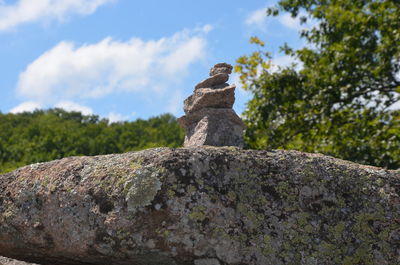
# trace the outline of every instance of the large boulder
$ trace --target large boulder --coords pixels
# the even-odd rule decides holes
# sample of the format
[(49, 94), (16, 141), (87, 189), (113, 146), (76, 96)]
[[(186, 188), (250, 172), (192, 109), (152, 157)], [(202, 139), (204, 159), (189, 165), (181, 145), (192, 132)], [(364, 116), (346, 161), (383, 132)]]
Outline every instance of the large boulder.
[(400, 172), (356, 164), (317, 154), (310, 154), (293, 151), (258, 151), (227, 147), (205, 147), (176, 149), (160, 148), (122, 154), (91, 157), (74, 157), (24, 167), (0, 177), (0, 255), (41, 264), (62, 265), (110, 265), (166, 265), (287, 264), (400, 264)]

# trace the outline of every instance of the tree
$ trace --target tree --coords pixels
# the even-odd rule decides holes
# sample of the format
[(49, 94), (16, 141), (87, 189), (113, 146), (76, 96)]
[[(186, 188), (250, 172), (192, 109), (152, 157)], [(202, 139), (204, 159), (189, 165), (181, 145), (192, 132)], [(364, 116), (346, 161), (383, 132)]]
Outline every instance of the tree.
[(357, 162), (392, 168), (400, 168), (400, 111), (392, 106), (400, 101), (400, 1), (394, 0), (280, 0), (276, 7), (269, 8), (266, 15), (276, 16), (283, 12), (288, 12), (294, 17), (299, 17), (302, 24), (312, 19), (316, 23), (311, 29), (300, 31), (301, 36), (308, 43), (307, 47), (295, 50), (284, 44), (281, 50), (301, 63), (300, 71), (295, 64), (274, 72), (271, 69), (270, 55), (265, 49), (265, 43), (255, 36), (250, 41), (258, 45), (259, 50), (250, 55), (238, 58), (235, 70), (240, 73), (241, 80), (245, 88), (252, 92), (254, 96), (248, 103), (247, 109), (244, 114), (247, 125), (246, 138), (248, 145), (253, 148), (286, 148), (312, 152), (320, 152)]
[(184, 132), (172, 115), (166, 114), (151, 118), (147, 120), (140, 120), (129, 122), (110, 123), (107, 119), (101, 119), (96, 115), (84, 115), (79, 112), (68, 112), (61, 109), (50, 109), (45, 111), (39, 110), (32, 113), (10, 114), (0, 114), (0, 174), (9, 171), (23, 165), (57, 159), (69, 156), (84, 155), (94, 155), (124, 152), (162, 146), (177, 147), (183, 144)]

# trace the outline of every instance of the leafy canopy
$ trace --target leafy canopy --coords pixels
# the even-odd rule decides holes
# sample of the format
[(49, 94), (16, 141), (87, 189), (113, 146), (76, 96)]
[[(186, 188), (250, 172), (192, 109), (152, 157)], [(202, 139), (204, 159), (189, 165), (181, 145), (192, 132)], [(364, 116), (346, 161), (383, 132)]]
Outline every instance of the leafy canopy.
[(94, 155), (124, 152), (162, 146), (175, 147), (182, 146), (184, 133), (172, 115), (166, 114), (144, 120), (139, 119), (132, 122), (109, 123), (108, 119), (101, 119), (96, 115), (83, 115), (79, 112), (67, 112), (61, 109), (51, 109), (46, 111), (40, 110), (32, 113), (10, 114), (0, 114), (0, 174), (9, 171), (23, 165), (57, 159), (69, 156), (86, 155)]
[(258, 45), (258, 50), (251, 55), (238, 58), (235, 70), (240, 73), (241, 80), (245, 88), (253, 93), (253, 97), (248, 103), (248, 107), (244, 115), (248, 127), (246, 138), (249, 146), (253, 148), (284, 148), (323, 153), (357, 162), (392, 168), (400, 168), (400, 111), (393, 106), (400, 101), (400, 2), (395, 0), (280, 0), (276, 6), (267, 10), (267, 16), (277, 16), (283, 12), (288, 12), (303, 23), (311, 20), (315, 25), (300, 32), (302, 38), (306, 40), (307, 46), (296, 50), (285, 44), (280, 49), (298, 61), (299, 65), (295, 64), (272, 72), (270, 55), (266, 50), (264, 42), (254, 36), (250, 41)]

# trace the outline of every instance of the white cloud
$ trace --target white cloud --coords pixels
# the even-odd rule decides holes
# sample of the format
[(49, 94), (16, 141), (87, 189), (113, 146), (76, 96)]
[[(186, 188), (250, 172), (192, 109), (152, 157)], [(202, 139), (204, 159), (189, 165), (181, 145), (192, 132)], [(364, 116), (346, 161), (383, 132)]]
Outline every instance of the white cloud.
[(240, 77), (241, 76), (237, 73), (235, 72), (233, 73), (232, 73), (230, 78), (231, 82), (231, 83), (236, 85), (236, 91), (242, 95), (242, 96), (246, 96), (251, 92), (244, 90), (244, 89), (241, 82)]
[(36, 102), (30, 101), (26, 101), (28, 102), (24, 102), (15, 107), (10, 110), (10, 113), (14, 113), (14, 114), (26, 112), (32, 112), (37, 109), (41, 109), (42, 108), (41, 104), (40, 104)]
[(293, 64), (294, 63), (296, 63), (296, 67), (295, 68), (296, 70), (300, 70), (302, 68), (303, 64), (298, 60), (290, 56), (286, 55), (281, 55), (283, 56), (277, 56), (272, 59), (271, 66), (271, 72), (276, 72), (280, 69), (278, 68), (284, 68), (289, 66)]
[(233, 72), (230, 78), (231, 82), (229, 83), (237, 85), (236, 86), (235, 97), (236, 98), (234, 106), (234, 110), (236, 111), (239, 116), (241, 116), (244, 111), (246, 110), (246, 106), (247, 102), (251, 99), (253, 94), (249, 91), (244, 90), (244, 89), (240, 81), (240, 76), (237, 72)]
[(250, 13), (246, 19), (244, 23), (248, 25), (251, 26), (263, 27), (267, 19), (267, 15), (266, 14), (267, 8), (261, 8)]
[[(309, 18), (305, 12), (301, 12), (297, 17), (293, 18), (290, 13), (281, 13), (277, 16), (268, 17), (266, 12), (268, 8), (260, 8), (250, 13), (245, 20), (245, 24), (249, 26), (253, 27), (258, 30), (265, 31), (271, 28), (276, 28), (277, 24), (284, 27), (285, 29), (292, 30), (301, 31), (299, 30), (308, 29), (318, 25), (316, 20)], [(307, 23), (303, 24), (300, 23), (300, 17), (307, 16), (308, 18)]]
[(206, 40), (204, 34), (210, 29), (206, 27), (203, 31), (193, 30), (184, 30), (171, 36), (155, 40), (144, 41), (138, 38), (133, 38), (125, 42), (115, 40), (109, 37), (97, 43), (83, 45), (79, 47), (72, 42), (64, 41), (43, 54), (28, 66), (24, 72), (20, 74), (17, 89), (19, 95), (28, 99), (49, 104), (62, 100), (69, 100), (79, 98), (99, 98), (112, 93), (125, 92), (148, 92), (152, 93), (159, 92), (183, 78), (191, 64), (204, 59), (206, 54)]
[(203, 31), (205, 33), (207, 33), (213, 30), (214, 28), (212, 25), (208, 24), (204, 25), (201, 29), (201, 31)]
[(123, 115), (119, 113), (114, 112), (110, 112), (107, 117), (107, 118), (109, 121), (109, 123), (113, 123), (117, 122), (126, 121), (130, 119), (132, 117), (130, 116), (134, 116), (134, 113), (132, 113), (132, 115)]
[(278, 17), (278, 21), (284, 26), (289, 29), (297, 30), (297, 31), (302, 29), (305, 27), (300, 24), (300, 20), (299, 17), (297, 17), (293, 18), (289, 13), (285, 13), (279, 16)]
[(74, 14), (88, 15), (96, 11), (98, 7), (115, 0), (19, 0), (15, 3), (11, 4), (4, 4), (4, 2), (0, 2), (0, 31), (7, 30), (24, 23), (46, 20), (56, 20), (61, 21), (66, 19), (69, 15)]
[(167, 105), (167, 112), (168, 112), (176, 116), (177, 115), (180, 113), (182, 107), (183, 97), (182, 92), (177, 90), (170, 96), (170, 99)]
[(90, 108), (79, 104), (71, 101), (61, 101), (57, 103), (54, 107), (59, 108), (61, 108), (67, 111), (75, 111), (80, 112), (85, 115), (89, 115), (93, 114), (93, 110)]

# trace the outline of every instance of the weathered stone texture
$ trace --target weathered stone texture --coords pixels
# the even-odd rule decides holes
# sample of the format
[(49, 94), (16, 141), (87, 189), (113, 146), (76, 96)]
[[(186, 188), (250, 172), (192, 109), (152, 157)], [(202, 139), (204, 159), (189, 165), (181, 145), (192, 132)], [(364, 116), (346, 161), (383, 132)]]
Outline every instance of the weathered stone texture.
[(232, 85), (219, 89), (215, 89), (207, 88), (199, 89), (194, 91), (193, 95), (189, 96), (184, 102), (184, 109), (185, 113), (189, 114), (202, 109), (209, 108), (221, 108), (232, 109), (235, 99), (235, 92), (236, 85)]
[(215, 65), (213, 66), (215, 67), (211, 68), (209, 75), (212, 76), (216, 75), (220, 73), (231, 74), (233, 69), (233, 68), (230, 64), (224, 63), (219, 63)]
[(16, 260), (4, 257), (0, 257), (0, 265), (36, 265), (38, 264), (28, 263), (21, 261)]
[[(185, 147), (206, 145), (219, 146), (235, 146), (244, 147), (243, 134), (245, 125), (232, 109), (235, 99), (234, 93), (236, 86), (225, 83), (228, 79), (229, 75), (232, 71), (232, 66), (226, 63), (219, 63), (214, 66), (210, 72), (211, 77), (203, 81), (196, 85), (194, 93), (184, 101), (184, 110), (186, 115), (178, 119), (179, 124), (186, 130), (186, 135), (184, 145)], [(224, 111), (215, 111), (217, 108)]]
[(215, 75), (210, 77), (205, 80), (202, 81), (195, 86), (195, 89), (206, 88), (212, 88), (212, 87), (224, 84), (228, 81), (229, 77), (229, 75), (224, 73), (219, 73)]
[[(232, 109), (220, 109), (209, 108), (205, 109), (202, 109), (191, 115), (187, 115), (180, 118), (180, 124), (186, 127), (185, 145), (190, 146), (206, 145), (215, 146), (243, 146), (243, 138), (242, 136), (244, 124), (240, 118)], [(222, 119), (219, 117), (225, 117)]]
[(178, 149), (160, 148), (123, 154), (91, 157), (75, 157), (24, 167), (0, 177), (0, 255), (47, 265), (152, 265), (194, 265), (216, 265), (321, 264), (325, 265), (344, 264), (400, 264), (400, 172), (360, 165), (316, 154), (310, 154), (293, 151), (265, 151), (243, 150), (233, 147), (200, 147)]

